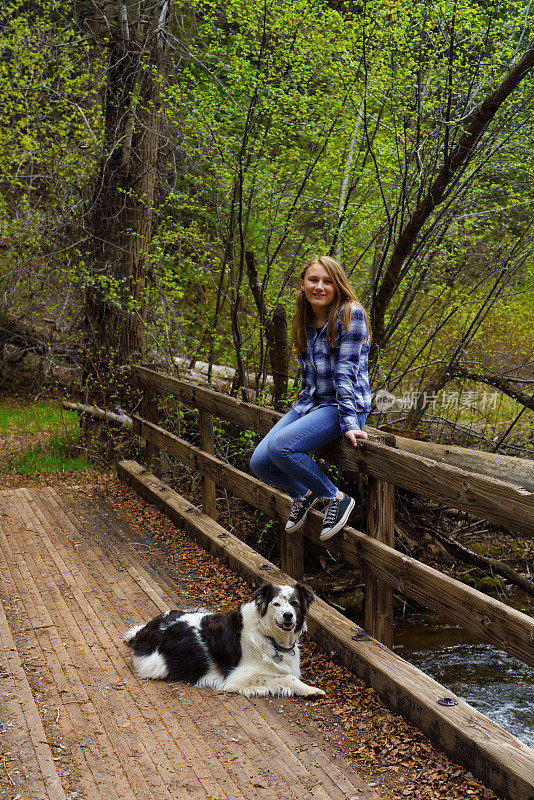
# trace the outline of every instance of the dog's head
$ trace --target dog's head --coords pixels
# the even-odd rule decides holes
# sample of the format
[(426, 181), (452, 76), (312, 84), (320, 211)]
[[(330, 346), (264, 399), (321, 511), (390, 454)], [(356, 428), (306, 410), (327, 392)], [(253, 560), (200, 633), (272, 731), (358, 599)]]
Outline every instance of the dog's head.
[(313, 593), (303, 584), (298, 583), (294, 586), (286, 585), (275, 585), (271, 583), (264, 583), (253, 591), (251, 600), (255, 602), (259, 614), (268, 627), (275, 631), (277, 628), (284, 631), (298, 633), (302, 632), (307, 611), (314, 598)]

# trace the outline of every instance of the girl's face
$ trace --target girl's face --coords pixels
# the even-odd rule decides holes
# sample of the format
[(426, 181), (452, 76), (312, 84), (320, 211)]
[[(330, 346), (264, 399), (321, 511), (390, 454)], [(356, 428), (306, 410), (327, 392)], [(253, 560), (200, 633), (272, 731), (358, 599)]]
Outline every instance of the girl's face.
[(333, 279), (325, 267), (316, 262), (308, 267), (301, 281), (301, 288), (304, 292), (306, 298), (312, 307), (315, 317), (319, 320), (326, 320), (328, 309), (336, 296), (336, 287)]

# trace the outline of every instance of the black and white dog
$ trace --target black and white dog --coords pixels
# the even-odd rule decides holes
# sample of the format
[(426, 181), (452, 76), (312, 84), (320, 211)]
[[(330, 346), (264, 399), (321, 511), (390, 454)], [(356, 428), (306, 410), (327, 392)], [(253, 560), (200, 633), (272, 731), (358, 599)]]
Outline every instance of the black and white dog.
[(323, 690), (307, 685), (300, 680), (299, 638), (306, 629), (305, 617), (314, 596), (303, 584), (277, 586), (266, 582), (254, 591), (249, 601), (242, 604), (239, 609), (226, 613), (216, 613), (201, 609), (185, 611), (171, 610), (160, 615), (147, 624), (135, 626), (125, 634), (124, 640), (131, 648), (134, 671), (140, 678), (165, 679), (239, 693), (247, 696), (290, 695), (308, 696), (325, 694)]

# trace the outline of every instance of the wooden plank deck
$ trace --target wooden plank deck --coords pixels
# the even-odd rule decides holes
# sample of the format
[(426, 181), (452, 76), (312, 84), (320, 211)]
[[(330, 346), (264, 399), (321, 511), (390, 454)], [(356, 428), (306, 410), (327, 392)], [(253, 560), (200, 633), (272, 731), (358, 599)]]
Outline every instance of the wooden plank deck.
[[(374, 689), (388, 707), (412, 723), (455, 761), (465, 766), (486, 785), (502, 796), (516, 800), (534, 800), (534, 751), (459, 697), (455, 706), (441, 705), (439, 699), (450, 694), (449, 690), (370, 636), (360, 640), (357, 634), (362, 632), (350, 620), (318, 598), (308, 614), (308, 629), (313, 639), (338, 662), (348, 667)], [(204, 548), (240, 574), (250, 579), (263, 578), (267, 573), (274, 582), (284, 583), (291, 579), (284, 572), (205, 514), (136, 462), (124, 461), (117, 463), (118, 476), (132, 486), (147, 500), (158, 506), (177, 526), (181, 527)], [(349, 527), (341, 537), (358, 534)]]
[(342, 759), (303, 729), (294, 734), (288, 721), (266, 702), (160, 682), (141, 681), (132, 674), (122, 636), (127, 628), (181, 602), (179, 581), (175, 581), (134, 547), (135, 535), (106, 503), (42, 487), (0, 491), (0, 677), (1, 681), (0, 742), (17, 758), (9, 774), (11, 793), (40, 800), (101, 800), (204, 799), (233, 800), (315, 798), (319, 800), (366, 800), (378, 797)]

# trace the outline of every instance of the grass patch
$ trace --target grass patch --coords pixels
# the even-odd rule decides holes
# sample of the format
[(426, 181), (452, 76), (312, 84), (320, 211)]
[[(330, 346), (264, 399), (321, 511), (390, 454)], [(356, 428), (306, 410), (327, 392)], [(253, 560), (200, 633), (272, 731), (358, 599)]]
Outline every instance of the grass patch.
[(73, 453), (75, 446), (73, 438), (68, 434), (60, 434), (50, 438), (44, 445), (38, 445), (27, 451), (9, 458), (8, 462), (3, 471), (21, 474), (28, 474), (58, 472), (70, 472), (74, 471), (81, 472), (93, 469), (95, 465), (91, 465), (84, 452)]
[(79, 433), (78, 418), (76, 413), (64, 409), (56, 402), (43, 400), (38, 402), (25, 404), (11, 405), (0, 407), (0, 433), (4, 435), (22, 433), (37, 433), (41, 431), (59, 432), (64, 431)]
[(0, 407), (0, 433), (4, 435), (35, 434), (45, 431), (50, 435), (45, 442), (32, 445), (21, 452), (8, 455), (0, 470), (5, 473), (30, 474), (57, 472), (82, 472), (94, 469), (83, 449), (79, 444), (80, 438), (80, 427), (77, 413), (64, 410), (56, 401), (41, 401), (37, 403), (10, 405)]

